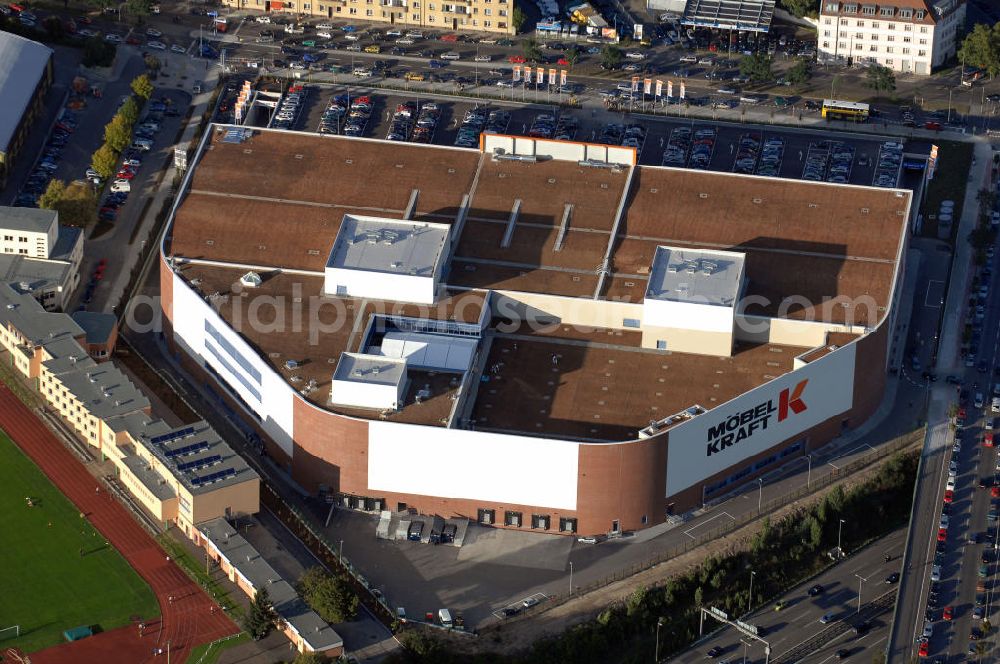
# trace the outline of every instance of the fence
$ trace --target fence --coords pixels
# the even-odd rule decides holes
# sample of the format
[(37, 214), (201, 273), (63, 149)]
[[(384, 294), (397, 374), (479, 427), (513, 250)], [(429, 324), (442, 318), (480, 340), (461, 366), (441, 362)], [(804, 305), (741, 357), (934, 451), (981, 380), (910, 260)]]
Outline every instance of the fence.
[[(922, 429), (896, 438), (865, 455), (812, 481), (808, 487), (804, 486), (763, 503), (759, 509), (748, 512), (695, 538), (661, 551), (647, 560), (627, 566), (605, 577), (574, 589), (575, 596), (583, 595), (633, 576), (725, 536), (762, 517), (823, 489), (866, 467), (900, 451), (923, 441), (924, 433)], [(530, 614), (532, 620), (540, 614), (566, 602), (572, 597), (568, 594), (552, 597)], [(523, 618), (506, 618), (503, 622), (508, 624)]]
[(269, 485), (261, 483), (261, 503), (269, 509), (311, 552), (316, 558), (324, 563), (328, 568), (342, 571), (349, 578), (360, 601), (375, 618), (391, 629), (396, 619), (395, 613), (384, 596), (372, 586), (336, 548), (313, 522), (312, 518), (299, 508), (288, 503)]

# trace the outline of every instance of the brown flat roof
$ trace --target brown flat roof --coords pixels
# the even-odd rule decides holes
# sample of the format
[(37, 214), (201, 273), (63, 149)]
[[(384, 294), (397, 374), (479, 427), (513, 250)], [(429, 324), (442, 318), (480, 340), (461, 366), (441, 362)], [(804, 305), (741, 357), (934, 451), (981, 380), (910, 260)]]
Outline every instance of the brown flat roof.
[[(451, 319), (472, 323), (478, 322), (485, 302), (485, 293), (473, 291), (449, 293), (435, 307), (389, 302), (318, 296), (323, 279), (319, 277), (274, 273), (262, 275), (262, 284), (257, 288), (234, 291), (233, 287), (245, 270), (188, 263), (180, 268), (182, 276), (205, 296), (217, 293), (221, 296), (214, 302), (220, 315), (294, 388), (300, 390), (312, 381), (316, 388), (303, 396), (316, 405), (343, 414), (370, 417), (374, 411), (333, 406), (328, 402), (332, 377), (341, 353), (359, 351), (368, 322), (373, 314), (389, 314), (437, 319)], [(391, 418), (400, 421), (436, 425), (450, 410), (452, 385), (450, 379), (443, 382), (410, 370), (411, 385), (406, 397), (406, 406)], [(250, 315), (250, 304), (257, 295), (269, 297), (283, 309), (280, 317), (273, 305), (255, 308), (255, 317)], [(413, 390), (421, 389), (426, 382), (429, 386), (433, 397), (416, 405)], [(297, 365), (293, 370), (285, 369), (285, 362), (293, 359)], [(302, 297), (302, 302), (295, 303), (293, 297)]]
[(895, 261), (909, 197), (894, 190), (858, 187), (690, 170), (640, 167), (635, 175), (623, 235), (656, 238), (664, 244), (698, 245), (731, 250), (746, 248), (772, 248), (798, 253), (873, 258)]
[(793, 369), (794, 358), (807, 349), (789, 346), (737, 344), (733, 357), (714, 357), (649, 350), (627, 345), (613, 345), (607, 330), (595, 330), (585, 342), (578, 331), (572, 339), (560, 339), (550, 335), (496, 335), (485, 366), (499, 366), (499, 372), (484, 374), (489, 379), (481, 384), (472, 415), (476, 428), (600, 440), (621, 440), (633, 438), (652, 420), (662, 419), (696, 403), (710, 409)]
[(457, 212), (463, 195), (470, 190), (481, 154), (476, 151), (411, 144), (377, 142), (333, 136), (307, 135), (277, 131), (257, 131), (243, 143), (222, 143), (223, 132), (213, 132), (209, 148), (196, 166), (191, 189), (269, 198), (281, 201), (303, 201), (352, 207), (374, 216), (397, 217), (406, 207), (413, 189), (420, 190), (416, 207), (417, 215), (437, 214), (452, 218)]

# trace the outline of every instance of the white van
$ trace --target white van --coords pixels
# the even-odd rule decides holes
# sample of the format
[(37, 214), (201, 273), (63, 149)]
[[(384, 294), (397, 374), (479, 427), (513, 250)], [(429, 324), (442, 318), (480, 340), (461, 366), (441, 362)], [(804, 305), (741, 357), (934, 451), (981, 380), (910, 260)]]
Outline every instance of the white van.
[(113, 181), (110, 187), (110, 191), (114, 193), (120, 193), (118, 192), (129, 193), (130, 191), (130, 182), (125, 179), (119, 179), (114, 181)]
[(439, 59), (445, 60), (449, 60), (456, 61), (461, 59), (460, 53), (453, 52), (447, 52), (441, 55)]
[(445, 608), (439, 609), (438, 615), (441, 625), (447, 628), (451, 628), (453, 624), (452, 618), (449, 610)]

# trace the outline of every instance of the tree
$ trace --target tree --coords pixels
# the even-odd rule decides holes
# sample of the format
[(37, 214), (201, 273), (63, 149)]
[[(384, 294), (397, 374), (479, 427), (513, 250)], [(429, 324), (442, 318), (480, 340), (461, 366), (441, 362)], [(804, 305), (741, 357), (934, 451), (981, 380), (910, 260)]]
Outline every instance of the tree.
[(533, 38), (527, 38), (522, 43), (522, 50), (525, 58), (529, 61), (537, 61), (541, 59), (541, 51), (538, 42)]
[(299, 578), (298, 589), (304, 600), (326, 621), (334, 623), (350, 621), (356, 618), (359, 604), (359, 600), (342, 575), (332, 576), (320, 567), (311, 567)]
[(790, 13), (799, 18), (809, 15), (817, 16), (817, 3), (813, 0), (781, 0), (780, 3), (783, 8)]
[(980, 23), (975, 25), (972, 31), (965, 37), (956, 55), (963, 64), (985, 69), (991, 77), (1000, 74), (1000, 22), (991, 27)]
[(605, 45), (602, 49), (600, 57), (602, 68), (610, 70), (616, 69), (621, 63), (623, 59), (623, 55), (622, 50), (612, 45)]
[(772, 58), (767, 54), (757, 53), (749, 56), (745, 56), (740, 60), (739, 67), (740, 73), (744, 76), (749, 77), (752, 82), (766, 82), (773, 79)]
[(147, 74), (142, 74), (133, 79), (130, 86), (134, 93), (142, 99), (147, 100), (153, 95), (154, 87)]
[(45, 191), (39, 199), (39, 208), (57, 211), (61, 223), (69, 226), (86, 227), (96, 222), (97, 206), (96, 194), (88, 187), (80, 184), (73, 184), (67, 185), (59, 180), (52, 180)]
[(896, 85), (894, 72), (890, 68), (880, 65), (874, 64), (868, 68), (866, 78), (866, 86), (875, 90), (878, 96), (883, 92), (890, 92), (896, 90)]
[(109, 144), (105, 143), (92, 154), (91, 166), (102, 178), (107, 179), (116, 172), (117, 164), (118, 154)]
[(571, 47), (565, 51), (563, 56), (570, 66), (574, 66), (578, 62), (580, 57), (580, 52), (575, 46)]
[(126, 0), (125, 5), (126, 10), (133, 15), (142, 17), (147, 15), (151, 12), (151, 8), (153, 3), (151, 0)]
[(512, 26), (516, 34), (519, 33), (527, 20), (527, 16), (520, 7), (515, 5), (512, 15)]
[(104, 137), (105, 143), (111, 147), (115, 152), (120, 153), (130, 143), (132, 126), (126, 123), (125, 118), (117, 113), (105, 127)]
[(795, 64), (789, 69), (785, 77), (788, 82), (794, 85), (798, 85), (807, 82), (811, 77), (811, 69), (809, 61), (803, 58), (797, 60)]
[(124, 122), (129, 126), (133, 126), (137, 121), (139, 116), (140, 108), (134, 97), (130, 96), (122, 105), (118, 111), (117, 114), (122, 116)]
[(259, 640), (265, 637), (272, 629), (277, 616), (270, 599), (266, 587), (262, 587), (256, 594), (243, 621), (243, 627), (254, 640)]
[(114, 60), (116, 52), (116, 48), (114, 44), (105, 43), (100, 37), (93, 37), (84, 42), (82, 63), (84, 67), (110, 67)]
[(57, 179), (52, 179), (49, 183), (46, 189), (41, 195), (38, 200), (38, 206), (43, 209), (54, 210), (64, 195), (66, 190), (66, 183)]
[(45, 18), (42, 24), (49, 36), (54, 39), (58, 39), (64, 36), (65, 30), (63, 23), (58, 16), (50, 16)]
[(700, 586), (695, 589), (693, 600), (695, 606), (700, 608), (703, 604), (703, 591)]
[(161, 67), (161, 61), (156, 56), (151, 54), (147, 54), (144, 58), (144, 63), (147, 69), (151, 72), (158, 72)]

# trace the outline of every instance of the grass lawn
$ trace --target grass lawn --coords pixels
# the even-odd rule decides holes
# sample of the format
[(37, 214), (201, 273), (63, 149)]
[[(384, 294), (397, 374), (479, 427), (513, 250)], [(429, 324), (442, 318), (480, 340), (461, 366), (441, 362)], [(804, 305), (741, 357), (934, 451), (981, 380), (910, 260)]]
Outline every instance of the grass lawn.
[[(4, 434), (0, 431), (0, 529), (3, 544), (0, 548), (0, 628), (20, 624), (20, 638), (13, 638), (13, 631), (1, 633), (0, 648), (17, 647), (29, 653), (62, 642), (64, 629), (84, 625), (91, 626), (95, 631), (106, 631), (127, 624), (133, 614), (149, 619), (159, 615), (158, 605), (151, 590), (125, 560), (85, 519), (81, 519), (78, 510)], [(28, 506), (25, 498), (30, 496), (35, 506)]]
[(187, 659), (185, 664), (215, 664), (223, 652), (228, 649), (250, 641), (249, 635), (245, 631), (224, 640), (217, 641), (210, 644), (203, 644), (193, 649)]
[[(974, 148), (973, 144), (949, 141), (935, 141), (939, 148), (938, 161), (934, 177), (928, 185), (925, 203), (922, 209), (923, 217), (923, 235), (937, 238), (937, 223), (936, 216), (940, 211), (940, 203), (944, 200), (953, 200), (955, 204), (954, 209), (952, 234), (956, 232), (961, 218)], [(936, 219), (929, 219), (932, 214)]]

